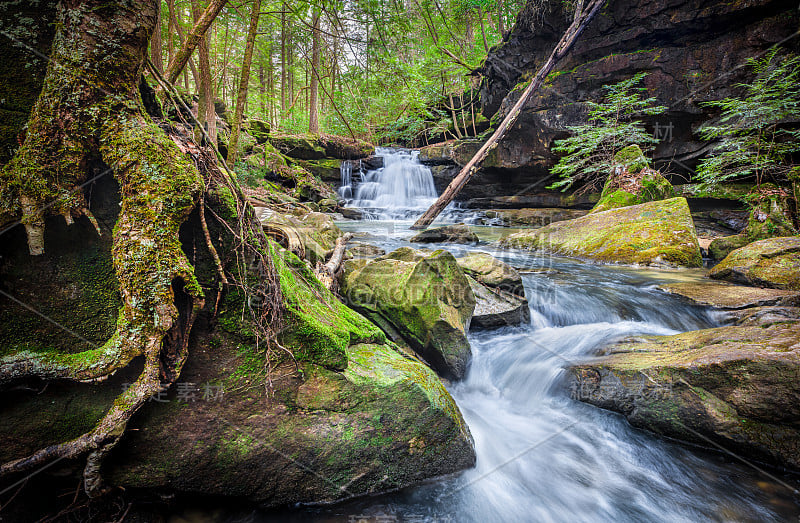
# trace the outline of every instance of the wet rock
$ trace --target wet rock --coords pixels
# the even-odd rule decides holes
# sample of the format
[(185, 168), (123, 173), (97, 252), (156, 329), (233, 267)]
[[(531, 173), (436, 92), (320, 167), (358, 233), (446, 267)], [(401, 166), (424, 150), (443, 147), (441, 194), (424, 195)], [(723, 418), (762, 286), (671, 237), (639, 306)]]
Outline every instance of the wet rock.
[(464, 273), (480, 283), (493, 289), (504, 291), (524, 298), (525, 294), (521, 276), (514, 268), (486, 253), (476, 252), (457, 259), (457, 263)]
[(624, 414), (631, 424), (670, 437), (706, 446), (712, 441), (732, 452), (740, 452), (749, 457), (800, 470), (800, 346), (800, 322), (784, 322), (765, 326), (731, 326), (695, 331), (672, 336), (651, 336), (638, 343), (620, 343), (606, 349), (607, 357), (571, 368), (572, 389), (575, 399)]
[(667, 200), (652, 202), (591, 214), (577, 219), (558, 222), (537, 230), (525, 231), (510, 235), (500, 242), (504, 246), (550, 252), (555, 254), (590, 258), (604, 262), (649, 265), (670, 265), (690, 267), (700, 267), (702, 260), (698, 242), (689, 210), (685, 199), (680, 197)]
[(383, 256), (386, 252), (384, 250), (371, 244), (360, 242), (351, 242), (348, 246), (347, 252), (351, 254), (355, 258), (375, 258), (379, 256)]
[(328, 182), (340, 182), (341, 178), (341, 168), (342, 160), (329, 158), (313, 160), (297, 160), (298, 164), (308, 171), (317, 176), (322, 180)]
[(346, 219), (359, 220), (363, 217), (363, 213), (360, 209), (343, 207), (338, 210)]
[(356, 160), (369, 157), (375, 153), (375, 147), (371, 144), (362, 140), (355, 140), (337, 136), (327, 135), (319, 137), (319, 141), (325, 151), (326, 156), (341, 160)]
[(338, 203), (336, 199), (326, 198), (319, 201), (318, 204), (321, 212), (327, 213), (331, 213), (336, 211), (338, 207)]
[(424, 230), (412, 237), (409, 241), (419, 243), (437, 243), (441, 242), (474, 244), (479, 241), (477, 235), (469, 229), (468, 225), (460, 224), (450, 225), (434, 228)]
[(733, 251), (708, 273), (711, 278), (730, 281), (744, 284), (779, 289), (800, 290), (800, 237), (794, 236), (767, 239), (754, 242)]
[(719, 309), (729, 310), (768, 306), (800, 306), (800, 293), (791, 291), (750, 287), (710, 280), (695, 282), (673, 283), (660, 286), (664, 291), (681, 296), (686, 300), (701, 306), (709, 306)]
[(504, 291), (499, 288), (486, 285), (469, 276), (468, 277), (470, 286), (475, 296), (476, 303), (470, 326), (471, 329), (482, 328), (492, 328), (525, 324), (530, 321), (530, 313), (527, 300), (519, 295)]
[(344, 234), (336, 225), (329, 215), (318, 212), (312, 212), (299, 216), (277, 213), (266, 208), (260, 208), (259, 218), (266, 234), (285, 248), (313, 264), (325, 262), (328, 256), (335, 246), (336, 240)]
[(347, 303), (376, 323), (391, 337), (402, 339), (441, 375), (448, 378), (459, 379), (464, 376), (471, 354), (470, 346), (465, 334), (475, 307), (475, 298), (468, 282), (451, 253), (442, 250), (431, 253), (423, 253), (406, 247), (371, 261), (355, 260), (347, 263), (342, 291)]

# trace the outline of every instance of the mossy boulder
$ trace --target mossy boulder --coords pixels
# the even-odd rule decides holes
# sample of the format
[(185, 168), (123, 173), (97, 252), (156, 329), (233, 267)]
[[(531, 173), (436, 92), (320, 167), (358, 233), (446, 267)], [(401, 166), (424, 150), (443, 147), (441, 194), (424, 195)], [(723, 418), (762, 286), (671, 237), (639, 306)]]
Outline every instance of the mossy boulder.
[(330, 158), (326, 158), (324, 159), (302, 161), (304, 160), (297, 160), (298, 164), (311, 173), (324, 181), (331, 182), (340, 182), (341, 178), (341, 168), (342, 160)]
[(423, 243), (434, 243), (445, 242), (452, 243), (473, 244), (479, 241), (477, 236), (467, 225), (460, 223), (461, 224), (450, 225), (423, 230), (409, 239), (410, 242)]
[(246, 123), (246, 128), (249, 134), (255, 139), (258, 144), (262, 144), (267, 143), (270, 131), (270, 123), (257, 119), (248, 119)]
[(673, 336), (648, 336), (640, 342), (624, 342), (604, 349), (607, 355), (598, 360), (571, 368), (572, 391), (575, 399), (624, 414), (631, 424), (666, 436), (706, 446), (712, 441), (730, 451), (800, 471), (800, 343), (800, 322), (785, 321), (765, 326), (731, 326), (695, 331)]
[(671, 183), (667, 180), (657, 171), (650, 168), (648, 161), (638, 146), (634, 145), (623, 148), (614, 156), (614, 168), (607, 180), (598, 202), (591, 212), (592, 213), (676, 197), (676, 193)]
[(319, 140), (322, 147), (324, 148), (326, 156), (334, 159), (343, 160), (356, 160), (366, 158), (375, 154), (375, 146), (365, 141), (357, 139), (350, 139), (342, 137), (330, 135), (322, 135)]
[(779, 289), (800, 290), (800, 236), (773, 238), (757, 241), (735, 250), (726, 257), (708, 273), (711, 278), (730, 281), (747, 285)]
[(491, 288), (511, 293), (524, 298), (525, 294), (521, 276), (514, 268), (486, 253), (478, 252), (474, 252), (463, 257), (457, 258), (457, 262), (465, 274), (473, 278), (482, 284)]
[(269, 143), (277, 149), (283, 154), (292, 158), (304, 160), (319, 160), (326, 157), (326, 153), (324, 147), (320, 144), (318, 136), (309, 134), (295, 135), (276, 135), (274, 134), (269, 137)]
[(558, 222), (537, 230), (519, 232), (508, 236), (499, 242), (504, 246), (535, 250), (568, 256), (584, 257), (603, 262), (648, 265), (665, 265), (689, 267), (701, 267), (702, 259), (693, 223), (686, 200), (679, 197), (666, 200), (652, 202), (590, 214), (580, 218)]
[(342, 292), (349, 304), (372, 320), (393, 338), (406, 343), (423, 358), (442, 376), (459, 379), (464, 376), (472, 352), (466, 334), (475, 306), (475, 298), (468, 282), (451, 253), (441, 250), (426, 254), (406, 247), (394, 252), (371, 261), (358, 260), (362, 263), (349, 263), (342, 286)]

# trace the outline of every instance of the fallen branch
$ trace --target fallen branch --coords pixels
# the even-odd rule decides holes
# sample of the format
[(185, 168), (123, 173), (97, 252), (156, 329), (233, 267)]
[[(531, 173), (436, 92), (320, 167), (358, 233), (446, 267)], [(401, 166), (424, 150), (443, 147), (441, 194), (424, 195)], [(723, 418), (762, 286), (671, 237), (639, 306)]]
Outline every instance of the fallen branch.
[(347, 233), (336, 240), (335, 246), (327, 263), (318, 268), (315, 272), (319, 280), (330, 290), (332, 290), (333, 285), (336, 280), (336, 275), (343, 262), (347, 243), (354, 236), (350, 233)]
[(425, 229), (457, 195), (477, 170), (480, 164), (503, 137), (519, 116), (520, 112), (531, 96), (539, 87), (558, 61), (563, 58), (588, 24), (605, 4), (605, 0), (592, 0), (584, 9), (582, 0), (577, 6), (574, 20), (553, 50), (549, 57), (509, 112), (491, 137), (461, 170), (437, 200), (413, 225), (411, 229)]

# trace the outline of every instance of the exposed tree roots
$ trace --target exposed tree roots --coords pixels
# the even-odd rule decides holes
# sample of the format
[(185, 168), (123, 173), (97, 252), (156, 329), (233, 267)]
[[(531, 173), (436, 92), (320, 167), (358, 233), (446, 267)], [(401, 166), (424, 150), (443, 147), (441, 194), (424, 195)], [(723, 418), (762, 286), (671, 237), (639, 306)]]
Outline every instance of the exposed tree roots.
[[(120, 186), (121, 209), (113, 234), (111, 253), (123, 303), (114, 334), (102, 347), (74, 354), (16, 352), (0, 358), (0, 383), (30, 377), (87, 381), (104, 379), (142, 355), (145, 366), (135, 383), (120, 395), (93, 430), (72, 440), (42, 449), (32, 455), (0, 465), (0, 476), (26, 471), (57, 458), (74, 458), (88, 454), (84, 475), (86, 492), (93, 497), (105, 491), (100, 474), (103, 459), (122, 436), (132, 415), (154, 394), (177, 379), (187, 357), (189, 333), (199, 309), (204, 306), (204, 295), (178, 237), (179, 228), (194, 211), (200, 210), (207, 245), (219, 270), (220, 284), (231, 283), (260, 300), (260, 307), (250, 309), (265, 343), (269, 344), (280, 321), (282, 301), (270, 246), (235, 180), (217, 167), (213, 157), (182, 136), (168, 134), (146, 116), (138, 90), (150, 33), (154, 26), (157, 2), (150, 0), (115, 2), (74, 0), (60, 3), (58, 27), (43, 90), (32, 112), (27, 137), (14, 159), (0, 173), (0, 224), (19, 220), (26, 228), (31, 255), (44, 254), (44, 215), (90, 215), (81, 187), (89, 179), (86, 167), (91, 159), (100, 159), (111, 168)], [(236, 239), (235, 266), (227, 277), (207, 229), (203, 194), (214, 194), (234, 215), (234, 223), (220, 222)]]

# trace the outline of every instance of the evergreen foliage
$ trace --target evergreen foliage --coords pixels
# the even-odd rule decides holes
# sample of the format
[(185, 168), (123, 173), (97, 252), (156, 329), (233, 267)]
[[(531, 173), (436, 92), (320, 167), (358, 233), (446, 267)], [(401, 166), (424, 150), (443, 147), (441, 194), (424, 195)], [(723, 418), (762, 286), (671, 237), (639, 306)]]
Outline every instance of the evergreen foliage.
[(645, 153), (658, 142), (657, 138), (647, 133), (641, 120), (642, 116), (654, 116), (662, 113), (667, 109), (662, 106), (654, 106), (655, 98), (645, 98), (648, 89), (639, 86), (647, 73), (639, 73), (631, 78), (609, 86), (604, 87), (606, 94), (603, 101), (599, 103), (591, 101), (585, 102), (589, 109), (589, 115), (587, 124), (567, 127), (573, 136), (555, 142), (553, 152), (563, 154), (558, 163), (551, 169), (551, 173), (559, 176), (560, 180), (551, 185), (550, 188), (568, 189), (577, 183), (592, 188), (601, 184), (613, 169), (615, 155), (627, 146), (638, 145)]

